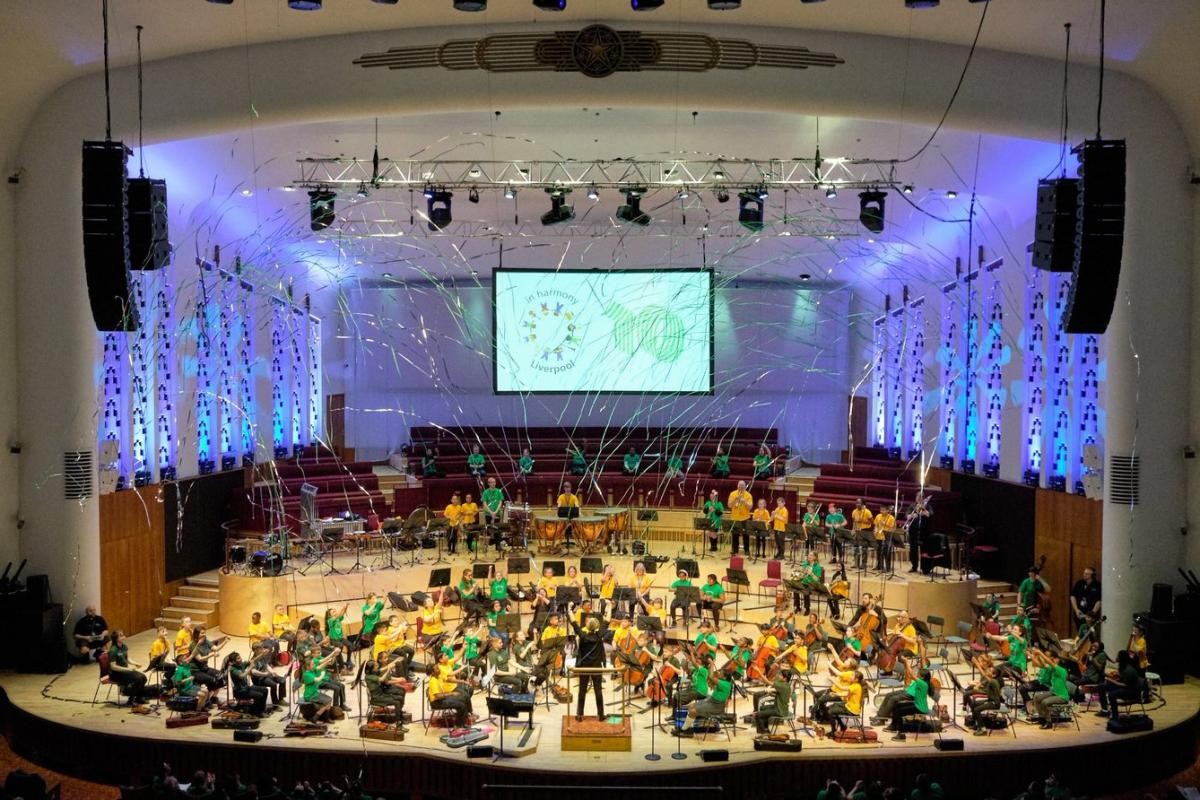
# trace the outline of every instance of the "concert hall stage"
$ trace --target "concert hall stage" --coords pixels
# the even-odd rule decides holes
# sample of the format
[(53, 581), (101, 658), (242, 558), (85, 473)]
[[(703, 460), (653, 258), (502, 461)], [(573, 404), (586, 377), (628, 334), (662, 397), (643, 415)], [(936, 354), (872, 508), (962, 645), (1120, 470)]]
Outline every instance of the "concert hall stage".
[[(921, 771), (933, 774), (956, 797), (1011, 796), (1030, 780), (1055, 772), (1077, 791), (1091, 794), (1144, 784), (1194, 763), (1200, 704), (1200, 680), (1164, 687), (1165, 706), (1151, 710), (1154, 732), (1119, 736), (1106, 732), (1105, 721), (1089, 712), (1078, 715), (1080, 729), (1064, 724), (1049, 732), (1020, 721), (1015, 734), (1001, 730), (981, 738), (953, 726), (943, 736), (964, 741), (964, 752), (942, 752), (934, 748), (937, 735), (921, 734), (896, 743), (878, 726), (881, 742), (863, 745), (840, 744), (801, 733), (802, 753), (755, 752), (752, 731), (740, 719), (752, 710), (750, 697), (737, 698), (738, 730), (727, 741), (725, 733), (687, 740), (668, 735), (667, 713), (660, 728), (650, 729), (655, 713), (631, 708), (632, 748), (630, 752), (565, 752), (561, 746), (561, 721), (575, 706), (539, 704), (533, 718), (540, 730), (536, 753), (518, 758), (468, 760), (465, 749), (452, 750), (438, 740), (444, 729), (424, 729), (420, 721), (426, 708), (419, 693), (408, 696), (404, 708), (414, 716), (403, 742), (365, 740), (358, 733), (360, 698), (348, 687), (347, 701), (354, 710), (324, 738), (284, 738), (284, 711), (269, 715), (260, 726), (266, 737), (256, 744), (234, 743), (232, 732), (203, 726), (166, 729), (166, 709), (145, 717), (103, 702), (91, 705), (98, 678), (96, 666), (75, 666), (62, 676), (0, 674), (5, 728), (14, 749), (35, 762), (66, 773), (115, 782), (147, 775), (164, 760), (181, 776), (199, 768), (238, 773), (250, 780), (268, 771), (283, 779), (362, 773), (369, 789), (408, 790), (419, 796), (439, 798), (527, 798), (546, 796), (534, 787), (570, 786), (572, 799), (639, 788), (722, 787), (725, 795), (779, 798), (811, 793), (832, 776), (851, 784), (859, 778), (909, 785)], [(322, 576), (319, 571), (268, 578), (222, 575), (222, 620), (232, 624), (250, 609), (226, 608), (225, 581), (259, 583), (241, 587), (265, 601), (296, 602), (303, 613), (319, 613), (328, 605), (350, 604), (348, 630), (357, 630), (360, 599), (367, 590), (408, 592), (425, 588), (432, 566), (450, 566), (454, 580), (471, 561), (461, 555), (450, 565), (420, 565)], [(886, 607), (891, 610), (929, 590), (965, 591), (951, 583), (851, 575), (851, 591), (886, 589)], [(754, 636), (755, 626), (771, 613), (773, 593), (759, 600), (754, 589), (742, 596), (733, 632)], [(129, 638), (130, 657), (142, 662), (153, 636), (148, 630)], [(700, 560), (700, 572), (724, 574), (729, 554)], [(700, 752), (726, 749), (729, 762), (703, 763)], [(765, 572), (765, 561), (746, 562), (754, 587)], [(634, 559), (604, 555), (624, 575)], [(815, 673), (818, 687), (828, 682), (824, 656)], [(945, 688), (942, 700), (960, 718), (952, 690)], [(665, 586), (674, 565), (663, 564), (657, 587)], [(234, 647), (245, 654), (248, 644), (235, 627)], [(514, 724), (506, 734), (506, 746), (513, 746), (520, 733)], [(485, 700), (476, 693), (475, 712), (486, 719)], [(447, 610), (448, 629), (456, 628), (457, 609)], [(731, 642), (730, 624), (722, 624), (721, 644)], [(606, 679), (605, 701), (620, 699)], [(669, 629), (668, 636), (685, 637), (683, 626)], [(588, 696), (585, 712), (594, 715), (594, 699)], [(968, 673), (969, 667), (950, 664), (955, 673)], [(928, 611), (917, 605), (914, 616), (924, 619)], [(662, 759), (646, 760), (652, 748)], [(672, 759), (677, 746), (686, 758)], [(270, 606), (253, 607), (269, 615)]]

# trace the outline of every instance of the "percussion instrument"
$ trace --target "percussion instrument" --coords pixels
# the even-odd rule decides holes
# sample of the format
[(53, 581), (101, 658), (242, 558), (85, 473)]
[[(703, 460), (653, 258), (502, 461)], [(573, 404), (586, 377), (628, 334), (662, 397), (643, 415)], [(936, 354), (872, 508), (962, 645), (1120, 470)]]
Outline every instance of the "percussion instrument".
[(540, 514), (533, 517), (535, 535), (543, 547), (552, 549), (558, 547), (563, 539), (567, 520), (554, 515)]
[(230, 563), (238, 565), (246, 563), (246, 547), (239, 545), (230, 546), (229, 553), (229, 559)]
[(530, 510), (528, 504), (521, 505), (517, 505), (513, 503), (506, 503), (503, 508), (502, 513), (502, 522), (509, 523), (521, 522), (522, 523), (527, 523), (530, 516)]
[(629, 509), (622, 507), (609, 507), (597, 509), (595, 513), (607, 519), (607, 531), (611, 534), (619, 537), (626, 531), (629, 520)]
[(581, 516), (575, 519), (572, 523), (576, 538), (584, 548), (585, 552), (593, 552), (600, 549), (604, 539), (604, 535), (608, 529), (608, 520), (602, 516), (596, 515), (592, 516)]

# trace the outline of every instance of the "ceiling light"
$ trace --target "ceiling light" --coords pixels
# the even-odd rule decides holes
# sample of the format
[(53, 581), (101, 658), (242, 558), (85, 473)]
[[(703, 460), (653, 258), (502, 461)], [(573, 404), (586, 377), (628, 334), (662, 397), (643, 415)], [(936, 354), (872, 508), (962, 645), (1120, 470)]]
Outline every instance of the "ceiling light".
[(510, 185), (505, 188), (504, 195), (505, 198), (510, 200), (515, 199), (516, 195), (516, 190)]
[(914, 187), (911, 185), (904, 185), (901, 190), (903, 194), (907, 195), (911, 195), (914, 191)]
[(433, 199), (434, 195), (434, 191), (433, 186), (427, 183), (423, 189), (423, 193), (424, 197), (428, 200)]
[[(808, 273), (801, 273), (798, 278), (802, 281), (808, 281), (811, 279), (811, 275)], [(816, 0), (803, 0), (806, 2), (813, 2)]]
[(289, 8), (296, 10), (303, 10), (307, 11), (316, 10), (320, 10), (322, 5), (322, 0), (287, 0)]
[(479, 177), (482, 173), (480, 167), (477, 165), (472, 165), (468, 172), (469, 176), (475, 178)]
[(382, 273), (382, 278), (389, 279), (393, 277), (393, 276), (391, 272), (386, 272)]
[(738, 194), (739, 202), (739, 215), (738, 220), (741, 225), (752, 232), (761, 232), (763, 228), (763, 196), (760, 192), (744, 191)]
[(764, 202), (768, 196), (768, 192), (765, 186), (761, 185), (758, 188), (756, 193), (759, 200)]
[(457, 10), (471, 12), (485, 11), (487, 6), (487, 0), (454, 0), (453, 7)]
[(479, 192), (477, 187), (472, 186), (469, 190), (468, 198), (469, 202), (474, 203), (479, 203), (480, 199)]
[(360, 182), (360, 183), (356, 192), (356, 196), (361, 199), (365, 199), (369, 196), (368, 185), (364, 182)]
[(587, 194), (588, 199), (595, 201), (599, 200), (599, 195), (596, 187), (594, 183), (589, 187)]
[(836, 187), (831, 185), (826, 188), (825, 195), (827, 199), (835, 199), (837, 196), (837, 192)]
[(621, 190), (626, 198), (626, 203), (618, 207), (616, 215), (619, 219), (641, 226), (647, 226), (652, 219), (640, 209), (640, 197), (647, 190), (643, 187), (633, 187)]
[(657, 9), (663, 6), (665, 0), (631, 0), (631, 8), (636, 11), (648, 11)]
[(950, 189), (952, 190), (947, 190), (945, 196), (949, 199), (955, 199), (958, 195), (957, 191)]
[(551, 209), (540, 217), (543, 225), (551, 225), (568, 221), (575, 218), (573, 207), (565, 204), (565, 197), (572, 190), (548, 187), (545, 189), (551, 200)]
[(719, 203), (726, 203), (730, 198), (728, 191), (723, 187), (721, 187), (716, 190), (716, 197)]
[(248, 188), (243, 188), (240, 192), (241, 195), (245, 197), (249, 197), (253, 195), (253, 189), (246, 187)]
[(233, 2), (233, 0), (208, 0), (210, 3), (227, 5), (231, 5)]
[(373, 0), (373, 2), (380, 4), (395, 5), (397, 4), (398, 0)]
[(732, 10), (740, 8), (741, 4), (741, 0), (708, 0), (708, 6), (710, 10)]
[(836, 238), (834, 234), (827, 234), (825, 238), (828, 240), (835, 240), (835, 237)]
[(866, 240), (868, 244), (874, 244), (877, 240), (873, 237), (868, 237)]
[(427, 226), (430, 231), (436, 231), (443, 230), (452, 222), (451, 201), (454, 193), (441, 189), (426, 194), (427, 200), (428, 221)]
[(296, 192), (296, 187), (289, 185), (280, 187), (282, 191), (287, 192)]
[(688, 199), (690, 197), (690, 193), (687, 187), (685, 186), (679, 191), (678, 195), (679, 199), (684, 200)]
[(939, 4), (941, 0), (905, 0), (906, 7), (913, 9), (936, 8)]
[(565, 9), (566, 5), (566, 0), (533, 0), (533, 6), (541, 10), (554, 11), (560, 11)]
[(475, 269), (474, 268), (470, 269), (469, 273), (472, 278), (476, 278), (479, 276), (479, 272)]
[(716, 167), (713, 172), (713, 177), (719, 180), (725, 178), (725, 171), (720, 167)]
[(886, 193), (876, 189), (872, 189), (859, 193), (860, 207), (860, 223), (869, 231), (877, 234), (883, 232), (885, 225), (885, 209)]

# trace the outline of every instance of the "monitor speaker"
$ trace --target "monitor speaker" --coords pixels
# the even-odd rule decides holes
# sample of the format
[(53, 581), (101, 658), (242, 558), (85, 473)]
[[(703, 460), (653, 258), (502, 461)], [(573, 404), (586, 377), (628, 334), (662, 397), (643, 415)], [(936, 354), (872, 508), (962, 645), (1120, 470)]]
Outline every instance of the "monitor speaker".
[(958, 738), (942, 738), (934, 741), (935, 748), (940, 751), (962, 751), (964, 748), (964, 743), (962, 739)]
[(470, 745), (467, 749), (467, 756), (469, 759), (480, 758), (492, 758), (495, 753), (495, 748), (491, 745)]
[(25, 673), (61, 673), (67, 670), (67, 659), (66, 644), (63, 629), (63, 604), (54, 604), (43, 606), (19, 609), (13, 616), (14, 633), (17, 652), (16, 666), (19, 671)]
[(128, 279), (129, 247), (126, 163), (131, 152), (120, 142), (84, 141), (82, 152), (82, 214), (84, 245), (84, 261), (89, 298), (95, 324), (99, 331), (133, 331), (139, 328), (138, 311), (132, 301)]
[(252, 743), (256, 743), (262, 740), (264, 733), (259, 730), (235, 730), (233, 732), (233, 739), (235, 742)]
[(1040, 180), (1038, 184), (1035, 224), (1035, 239), (1033, 247), (1032, 263), (1034, 267), (1053, 272), (1073, 272), (1077, 205), (1078, 201), (1078, 180), (1069, 178)]
[(1185, 620), (1163, 619), (1152, 616), (1139, 615), (1143, 624), (1151, 670), (1160, 675), (1164, 684), (1175, 684), (1183, 682), (1185, 673), (1191, 668), (1200, 652), (1198, 652), (1194, 623)]
[(699, 756), (703, 762), (727, 762), (729, 759), (729, 751), (726, 749), (706, 749), (699, 751)]
[(167, 188), (164, 180), (149, 178), (134, 178), (128, 180), (127, 196), (128, 200), (130, 266), (132, 270), (155, 270), (166, 266), (171, 258), (168, 237), (167, 204)]
[(1150, 609), (1150, 616), (1159, 619), (1170, 619), (1173, 615), (1173, 588), (1171, 584), (1161, 583), (1153, 583), (1152, 588), (1152, 593)]
[(48, 576), (44, 574), (29, 575), (26, 581), (26, 605), (31, 608), (41, 608), (50, 602), (50, 589)]
[(1126, 149), (1124, 140), (1088, 140), (1077, 149), (1080, 161), (1074, 256), (1073, 277), (1062, 327), (1068, 333), (1102, 333), (1107, 329), (1116, 299), (1122, 256), (1125, 208)]

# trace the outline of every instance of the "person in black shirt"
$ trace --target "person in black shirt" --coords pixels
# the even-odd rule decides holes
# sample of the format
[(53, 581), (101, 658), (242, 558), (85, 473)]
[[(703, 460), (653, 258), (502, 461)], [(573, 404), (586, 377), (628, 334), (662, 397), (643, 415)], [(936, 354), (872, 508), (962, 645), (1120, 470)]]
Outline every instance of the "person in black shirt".
[(251, 663), (243, 660), (240, 654), (235, 651), (229, 654), (227, 658), (227, 665), (232, 686), (233, 697), (238, 700), (243, 700), (251, 702), (250, 713), (259, 717), (264, 716), (270, 691), (269, 687), (253, 684)]
[(1084, 625), (1092, 625), (1099, 621), (1101, 605), (1101, 583), (1095, 579), (1095, 571), (1091, 566), (1084, 569), (1082, 578), (1073, 585), (1070, 594), (1070, 600), (1072, 612), (1072, 618), (1077, 631)]
[[(595, 617), (589, 617), (582, 628), (569, 616), (577, 638), (576, 651), (576, 666), (586, 668), (597, 668), (605, 666), (604, 638), (607, 625)], [(594, 690), (598, 719), (605, 719), (605, 708), (602, 691), (603, 675), (583, 673), (579, 677), (576, 721), (581, 721), (583, 716), (585, 696), (590, 682)]]
[(910, 553), (910, 573), (920, 572), (921, 560), (921, 549), (929, 530), (931, 513), (924, 497), (919, 497), (911, 513), (911, 520), (908, 531), (908, 538)]
[(1109, 678), (1099, 693), (1101, 708), (1099, 715), (1110, 715), (1114, 720), (1119, 716), (1118, 701), (1129, 702), (1141, 699), (1143, 688), (1143, 678), (1129, 650), (1122, 650), (1117, 654), (1118, 674), (1115, 679)]
[(85, 610), (85, 615), (78, 620), (74, 628), (74, 638), (80, 660), (84, 662), (96, 659), (100, 653), (106, 648), (109, 635), (108, 625), (104, 618), (98, 614), (94, 606), (88, 605)]

